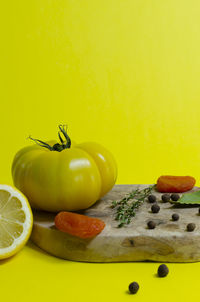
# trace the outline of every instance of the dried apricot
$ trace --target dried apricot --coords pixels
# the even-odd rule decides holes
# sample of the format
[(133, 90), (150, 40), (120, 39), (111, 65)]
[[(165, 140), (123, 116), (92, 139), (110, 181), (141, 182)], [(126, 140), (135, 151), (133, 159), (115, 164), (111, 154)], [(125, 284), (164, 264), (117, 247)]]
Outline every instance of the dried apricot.
[(188, 176), (177, 176), (163, 175), (165, 176), (161, 176), (158, 178), (156, 187), (159, 192), (170, 192), (174, 193), (183, 192), (190, 190), (194, 187), (196, 181), (194, 177)]
[(56, 216), (54, 221), (56, 226), (60, 231), (68, 233), (68, 234), (82, 238), (90, 238), (95, 236), (101, 232), (104, 228), (105, 227), (105, 223), (101, 220), (97, 218), (90, 217), (83, 215), (75, 213), (63, 211), (59, 213)]

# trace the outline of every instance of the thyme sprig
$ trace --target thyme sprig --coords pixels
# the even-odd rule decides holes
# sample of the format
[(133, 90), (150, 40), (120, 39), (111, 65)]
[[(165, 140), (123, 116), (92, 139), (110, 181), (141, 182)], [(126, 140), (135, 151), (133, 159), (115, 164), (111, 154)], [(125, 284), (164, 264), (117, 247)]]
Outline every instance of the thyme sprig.
[(131, 218), (135, 216), (136, 212), (139, 207), (150, 194), (155, 187), (155, 185), (152, 185), (148, 187), (140, 190), (139, 188), (135, 189), (122, 199), (118, 201), (113, 201), (111, 206), (112, 208), (116, 208), (116, 212), (115, 219), (119, 222), (118, 227), (120, 228), (124, 226), (124, 225), (128, 225), (131, 221)]

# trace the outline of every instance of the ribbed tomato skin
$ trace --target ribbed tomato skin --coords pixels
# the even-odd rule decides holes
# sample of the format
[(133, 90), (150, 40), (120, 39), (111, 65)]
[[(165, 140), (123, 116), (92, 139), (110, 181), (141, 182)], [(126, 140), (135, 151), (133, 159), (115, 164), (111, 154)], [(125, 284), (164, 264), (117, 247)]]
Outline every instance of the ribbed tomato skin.
[[(49, 150), (35, 144), (21, 149), (16, 155), (13, 161), (12, 168), (12, 175), (14, 184), (28, 199), (32, 208), (53, 212), (66, 211), (76, 211), (88, 208), (108, 192), (114, 186), (117, 175), (117, 168), (116, 163), (111, 153), (101, 145), (91, 142), (80, 144), (76, 144), (60, 152)], [(52, 146), (55, 142), (46, 142)]]

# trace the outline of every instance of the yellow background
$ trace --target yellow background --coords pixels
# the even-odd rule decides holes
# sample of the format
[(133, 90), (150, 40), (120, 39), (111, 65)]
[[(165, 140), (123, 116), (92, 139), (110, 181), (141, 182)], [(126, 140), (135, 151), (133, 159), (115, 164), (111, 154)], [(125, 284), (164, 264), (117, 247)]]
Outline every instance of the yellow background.
[[(17, 150), (30, 142), (25, 139), (28, 135), (45, 140), (56, 137), (58, 123), (67, 123), (71, 137), (78, 142), (90, 140), (100, 142), (113, 152), (117, 160), (119, 170), (118, 183), (154, 183), (160, 174), (193, 175), (200, 186), (200, 83), (200, 2), (196, 0), (76, 0), (19, 0), (17, 1), (2, 1), (0, 10), (1, 34), (0, 58), (1, 64), (0, 87), (0, 137), (1, 143), (0, 156), (0, 183), (12, 183), (10, 168), (13, 157)], [(0, 262), (1, 300), (4, 294), (8, 301), (54, 301), (61, 299), (68, 301), (108, 301), (112, 300), (127, 301), (134, 299), (141, 301), (151, 301), (199, 300), (199, 278), (200, 264), (169, 264), (170, 272), (168, 278), (160, 279), (154, 277), (159, 264), (151, 263), (106, 264), (89, 264), (69, 262), (54, 258), (42, 252), (29, 243), (17, 256), (8, 261)], [(128, 284), (136, 279), (142, 288), (134, 298), (126, 293)]]

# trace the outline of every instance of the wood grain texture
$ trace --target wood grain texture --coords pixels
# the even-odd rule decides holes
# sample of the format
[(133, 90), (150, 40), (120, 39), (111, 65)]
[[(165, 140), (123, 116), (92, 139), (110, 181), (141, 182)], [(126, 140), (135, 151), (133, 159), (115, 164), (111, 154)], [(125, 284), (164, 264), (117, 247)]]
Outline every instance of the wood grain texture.
[[(69, 260), (92, 262), (114, 262), (137, 261), (144, 261), (146, 260), (164, 262), (191, 262), (200, 261), (200, 216), (198, 213), (198, 207), (188, 207), (176, 208), (169, 203), (158, 202), (160, 206), (160, 212), (156, 214), (151, 213), (151, 205), (147, 200), (142, 204), (136, 215), (128, 226), (121, 228), (117, 228), (117, 221), (114, 220), (115, 210), (110, 207), (113, 200), (119, 200), (132, 190), (138, 187), (141, 189), (149, 185), (116, 185), (103, 199), (99, 201), (93, 206), (82, 212), (86, 215), (100, 218), (106, 223), (106, 227), (99, 235), (92, 239), (80, 239), (57, 230), (54, 225), (54, 220), (55, 214), (42, 212), (34, 212), (34, 224), (31, 238), (34, 243), (52, 255)], [(196, 223), (196, 229), (192, 232), (186, 232), (186, 225), (191, 222)], [(151, 230), (146, 227), (149, 220), (154, 220), (157, 224), (156, 228)], [(180, 216), (180, 220), (175, 222), (171, 220), (172, 213), (178, 213)], [(160, 201), (162, 193), (154, 192)], [(192, 191), (199, 190), (196, 186)]]

